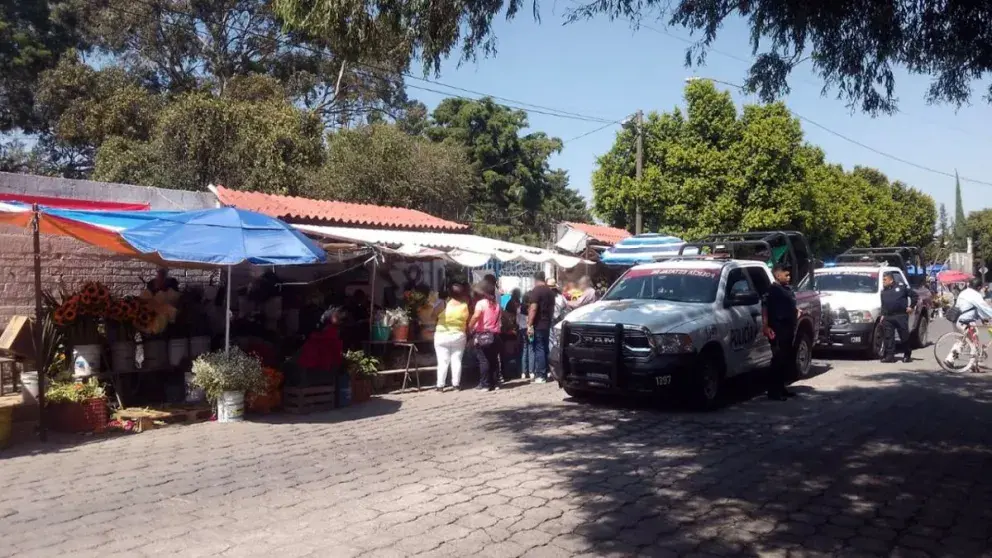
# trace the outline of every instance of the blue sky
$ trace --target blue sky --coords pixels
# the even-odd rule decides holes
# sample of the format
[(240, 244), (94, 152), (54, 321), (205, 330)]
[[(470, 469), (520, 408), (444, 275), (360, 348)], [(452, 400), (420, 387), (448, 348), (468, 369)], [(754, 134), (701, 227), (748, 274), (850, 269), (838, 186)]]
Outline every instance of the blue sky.
[[(741, 84), (746, 74), (750, 52), (745, 23), (733, 22), (724, 27), (715, 48), (724, 53), (711, 52), (704, 68), (684, 68), (685, 43), (664, 33), (664, 25), (648, 22), (655, 30), (643, 28), (635, 32), (626, 21), (610, 22), (604, 18), (562, 26), (565, 3), (545, 4), (540, 25), (532, 20), (529, 8), (513, 22), (497, 22), (498, 55), (472, 63), (446, 62), (438, 81), (451, 85), (576, 113), (616, 120), (640, 109), (666, 111), (680, 104), (686, 77), (701, 76)], [(831, 92), (821, 97), (821, 81), (805, 67), (794, 72), (790, 80), (792, 91), (784, 100), (792, 110), (836, 132), (881, 151), (921, 165), (952, 174), (957, 169), (961, 176), (992, 183), (985, 155), (992, 147), (992, 108), (981, 98), (981, 85), (970, 106), (928, 105), (924, 97), (930, 78), (902, 74), (897, 77), (896, 92), (900, 101), (899, 115), (871, 117), (852, 111)], [(885, 157), (806, 123), (802, 124), (808, 141), (823, 148), (829, 160), (850, 168), (858, 164), (878, 168), (894, 180), (899, 179), (933, 196), (953, 216), (955, 181)], [(590, 181), (596, 158), (611, 148), (617, 125), (568, 143), (551, 164), (569, 171), (572, 186), (591, 199)], [(531, 128), (568, 140), (603, 125), (531, 113)], [(992, 206), (992, 187), (961, 181), (965, 212)], [(445, 96), (412, 88), (408, 94), (432, 107)], [(731, 90), (738, 104), (756, 99)], [(690, 35), (677, 27), (666, 32), (684, 39)], [(409, 80), (408, 84), (438, 88), (442, 87)]]

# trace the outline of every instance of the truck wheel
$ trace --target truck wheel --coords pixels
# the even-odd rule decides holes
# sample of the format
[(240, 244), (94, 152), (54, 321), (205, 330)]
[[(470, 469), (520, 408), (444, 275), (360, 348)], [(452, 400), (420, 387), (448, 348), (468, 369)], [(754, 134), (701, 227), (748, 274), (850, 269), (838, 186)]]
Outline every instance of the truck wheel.
[(799, 335), (795, 345), (795, 353), (796, 357), (795, 370), (795, 376), (789, 379), (790, 382), (795, 381), (807, 376), (811, 367), (812, 361), (812, 340), (811, 336), (808, 332), (802, 331)]
[(869, 346), (865, 351), (865, 357), (871, 360), (876, 360), (882, 358), (883, 354), (883, 347), (884, 335), (883, 322), (879, 321), (876, 325), (873, 331)]
[(929, 310), (923, 310), (916, 328), (912, 333), (910, 341), (911, 344), (911, 348), (916, 349), (922, 348), (926, 346), (928, 342)]
[(705, 351), (700, 357), (698, 370), (693, 379), (690, 396), (693, 407), (702, 410), (713, 410), (720, 405), (722, 398), (722, 391), (725, 369), (722, 359), (712, 351)]

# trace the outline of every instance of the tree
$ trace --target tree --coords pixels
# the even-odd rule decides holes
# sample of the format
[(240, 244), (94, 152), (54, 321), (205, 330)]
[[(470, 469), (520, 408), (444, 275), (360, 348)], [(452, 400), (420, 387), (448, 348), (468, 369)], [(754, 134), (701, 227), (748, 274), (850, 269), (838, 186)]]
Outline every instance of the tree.
[(969, 236), (969, 228), (963, 207), (960, 182), (956, 171), (955, 174), (955, 217), (953, 229), (953, 247), (955, 251), (964, 251), (967, 247), (967, 240)]
[(939, 206), (938, 219), (938, 237), (940, 240), (940, 245), (943, 246), (948, 240), (950, 228), (949, 227), (948, 217), (945, 205), (942, 202)]
[[(567, 22), (602, 16), (628, 21), (636, 30), (644, 20), (656, 19), (702, 37), (686, 51), (686, 65), (704, 64), (707, 52), (728, 20), (744, 19), (750, 29), (750, 47), (755, 58), (747, 75), (746, 86), (768, 102), (789, 91), (788, 78), (792, 70), (807, 61), (824, 80), (824, 92), (835, 88), (838, 96), (870, 113), (896, 111), (895, 67), (932, 78), (927, 100), (963, 104), (970, 98), (972, 82), (982, 82), (992, 68), (992, 27), (987, 26), (992, 10), (986, 1), (964, 0), (952, 3), (909, 0), (854, 0), (846, 2), (824, 2), (765, 0), (606, 0), (578, 4), (566, 17)], [(510, 20), (525, 6), (523, 0), (483, 1), (386, 2), (381, 0), (275, 0), (277, 11), (291, 27), (315, 37), (338, 36), (355, 50), (398, 33), (407, 35), (406, 53), (421, 55), (426, 71), (438, 71), (441, 59), (460, 47), (462, 59), (472, 59), (480, 52), (486, 56), (495, 52), (494, 18), (502, 12)], [(535, 20), (539, 12), (538, 0), (531, 1)], [(992, 100), (992, 86), (988, 87), (986, 97)]]
[(489, 99), (475, 100), (448, 98), (435, 107), (426, 135), (434, 141), (462, 147), (466, 153), (474, 174), (471, 192), (472, 202), (468, 209), (468, 219), (481, 234), (533, 244), (540, 244), (553, 236), (553, 229), (544, 215), (546, 202), (554, 204), (556, 212), (574, 214), (585, 210), (585, 203), (575, 191), (569, 192), (566, 175), (552, 171), (548, 161), (551, 155), (561, 150), (562, 142), (541, 132), (521, 134), (529, 125), (524, 111), (510, 109)]
[(342, 130), (328, 136), (327, 161), (313, 176), (308, 186), (307, 195), (317, 198), (406, 207), (453, 219), (460, 217), (470, 203), (470, 186), (475, 177), (463, 149), (457, 145), (431, 142), (427, 138), (411, 136), (395, 125), (379, 124), (354, 129)]
[(350, 51), (332, 35), (322, 39), (310, 39), (285, 31), (268, 0), (220, 0), (185, 2), (169, 0), (104, 0), (87, 14), (86, 26), (94, 44), (131, 73), (144, 76), (150, 90), (184, 93), (208, 90), (223, 96), (232, 78), (262, 74), (278, 79), (294, 102), (316, 113), (328, 124), (337, 125), (351, 123), (368, 112), (383, 111), (387, 113), (406, 102), (401, 73), (409, 68), (409, 55), (393, 43), (382, 42), (368, 43), (363, 51)]
[(968, 229), (974, 234), (974, 240), (973, 253), (980, 263), (986, 266), (992, 264), (992, 209), (983, 209), (983, 210), (971, 212), (967, 218), (967, 223)]
[(701, 81), (688, 84), (685, 90), (686, 107), (662, 114), (650, 113), (645, 124), (645, 174), (640, 186), (634, 179), (633, 130), (621, 130), (612, 149), (600, 158), (593, 176), (594, 212), (613, 226), (626, 227), (631, 223), (636, 200), (641, 202), (647, 229), (693, 239), (708, 234), (741, 230), (793, 229), (804, 231), (818, 254), (832, 254), (857, 245), (930, 244), (937, 213), (932, 199), (900, 183), (890, 183), (885, 175), (873, 169), (859, 168), (847, 174), (838, 166), (825, 163), (823, 151), (804, 143), (800, 123), (781, 103), (745, 106), (739, 114), (728, 93), (717, 91), (711, 82)]
[(4, 0), (0, 5), (0, 131), (8, 131), (17, 127), (29, 132), (35, 131), (38, 125), (34, 112), (34, 91), (40, 74), (45, 70), (55, 66), (63, 52), (82, 44), (77, 32), (76, 15), (70, 1), (54, 0)]
[(321, 164), (324, 153), (321, 122), (314, 114), (300, 110), (284, 98), (243, 101), (201, 93), (191, 93), (179, 97), (160, 111), (149, 141), (137, 141), (119, 136), (110, 137), (97, 151), (94, 175), (95, 179), (180, 189), (200, 190), (211, 182), (235, 188), (282, 194), (299, 195), (304, 189), (309, 174)]

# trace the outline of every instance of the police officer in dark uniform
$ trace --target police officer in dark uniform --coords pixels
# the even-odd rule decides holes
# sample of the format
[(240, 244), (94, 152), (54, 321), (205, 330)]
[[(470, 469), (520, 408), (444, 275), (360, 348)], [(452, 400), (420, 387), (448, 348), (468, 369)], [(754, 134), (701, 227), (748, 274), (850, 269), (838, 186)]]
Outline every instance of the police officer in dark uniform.
[(913, 312), (918, 302), (918, 294), (906, 285), (895, 281), (892, 273), (886, 273), (883, 278), (883, 289), (881, 295), (881, 310), (883, 318), (883, 357), (881, 362), (886, 363), (897, 362), (894, 357), (895, 347), (895, 331), (898, 330), (900, 338), (905, 344), (905, 351), (903, 362), (912, 362), (912, 349), (910, 341), (909, 324), (909, 317)]
[(785, 388), (789, 378), (794, 375), (796, 363), (794, 337), (799, 315), (795, 295), (789, 285), (791, 281), (791, 267), (780, 263), (773, 266), (773, 274), (775, 281), (769, 288), (764, 298), (764, 303), (762, 307), (764, 335), (768, 338), (772, 349), (772, 360), (767, 393), (768, 398), (781, 401), (795, 394)]

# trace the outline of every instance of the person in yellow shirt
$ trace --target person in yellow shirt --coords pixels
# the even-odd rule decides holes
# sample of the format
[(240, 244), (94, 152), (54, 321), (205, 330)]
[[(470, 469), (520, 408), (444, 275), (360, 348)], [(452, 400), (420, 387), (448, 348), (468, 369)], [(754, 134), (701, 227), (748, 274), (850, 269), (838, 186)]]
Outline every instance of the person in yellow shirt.
[(467, 341), (467, 328), (470, 315), (469, 311), (468, 294), (465, 285), (456, 283), (451, 285), (447, 299), (438, 305), (436, 312), (436, 326), (434, 340), (435, 351), (437, 359), (437, 378), (436, 389), (442, 392), (446, 384), (449, 367), (451, 371), (451, 379), (452, 387), (456, 390), (460, 389), (463, 356)]

